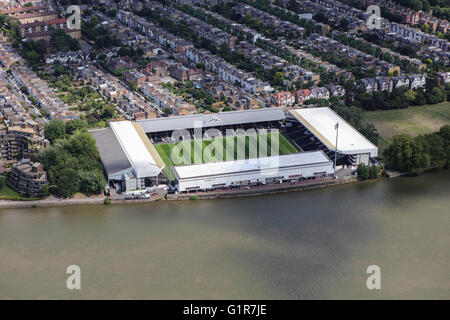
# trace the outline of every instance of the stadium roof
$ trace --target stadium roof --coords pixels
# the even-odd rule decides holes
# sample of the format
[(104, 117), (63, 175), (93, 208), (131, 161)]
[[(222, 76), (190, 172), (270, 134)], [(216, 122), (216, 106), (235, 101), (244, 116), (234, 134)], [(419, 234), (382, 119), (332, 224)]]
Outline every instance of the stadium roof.
[(336, 148), (336, 131), (335, 127), (338, 122), (338, 152), (342, 154), (355, 154), (370, 153), (370, 157), (376, 157), (378, 153), (378, 148), (331, 109), (327, 107), (321, 108), (309, 108), (292, 110), (288, 111), (299, 121), (329, 149), (334, 151)]
[(258, 170), (258, 171), (272, 173), (280, 168), (294, 167), (310, 165), (327, 164), (332, 162), (325, 154), (323, 151), (312, 151), (286, 155), (268, 157), (260, 158), (246, 159), (231, 161), (215, 162), (200, 164), (177, 166), (173, 168), (179, 179), (200, 178), (220, 175), (241, 174)]
[(96, 144), (99, 150), (101, 160), (107, 174), (109, 176), (115, 173), (128, 169), (132, 169), (132, 165), (128, 159), (119, 142), (112, 130), (110, 126), (108, 128), (91, 132), (96, 141)]
[(137, 178), (148, 177), (152, 177), (156, 176), (160, 173), (161, 169), (156, 163), (141, 136), (130, 121), (119, 121), (117, 122), (111, 122), (110, 125), (115, 135), (127, 157), (134, 169)]
[(224, 126), (240, 124), (283, 120), (285, 119), (285, 115), (281, 108), (262, 108), (264, 109), (245, 110), (239, 111), (223, 112), (212, 114), (199, 114), (183, 116), (150, 119), (137, 121), (146, 133), (150, 133), (186, 129), (191, 129), (197, 127), (205, 128), (210, 127)]

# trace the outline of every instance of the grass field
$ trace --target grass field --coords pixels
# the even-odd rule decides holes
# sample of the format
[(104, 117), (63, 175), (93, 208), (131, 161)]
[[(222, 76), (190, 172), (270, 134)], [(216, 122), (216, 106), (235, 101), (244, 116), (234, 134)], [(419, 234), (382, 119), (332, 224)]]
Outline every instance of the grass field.
[(376, 126), (381, 138), (379, 142), (379, 149), (384, 150), (390, 142), (392, 137), (399, 134), (408, 134), (412, 136), (416, 136), (422, 134), (434, 132), (438, 130), (442, 126), (450, 123), (450, 102), (446, 102), (440, 104), (432, 105), (416, 106), (403, 109), (384, 110), (365, 112), (365, 119)]
[[(258, 134), (246, 136), (234, 137), (227, 137), (208, 140), (202, 140), (201, 154), (199, 154), (200, 148), (200, 141), (192, 141), (180, 142), (172, 145), (172, 165), (203, 163), (252, 158), (257, 154), (265, 154), (259, 149), (260, 139), (267, 139), (267, 144), (261, 140), (262, 145), (267, 147), (267, 156), (278, 154), (271, 150), (272, 139), (279, 139), (279, 155), (289, 154), (299, 152), (283, 135), (276, 133), (270, 134)], [(155, 144), (155, 147), (163, 160), (167, 169), (169, 166), (169, 155), (170, 153), (168, 144)], [(226, 147), (227, 143), (233, 145), (233, 151), (226, 153)], [(191, 149), (190, 156), (186, 155), (185, 157), (182, 148)], [(195, 149), (199, 151), (194, 154), (194, 143), (199, 143)], [(242, 148), (244, 139), (245, 141), (245, 153)], [(254, 149), (249, 148), (251, 140)], [(222, 154), (216, 151), (222, 149)], [(239, 145), (241, 148), (240, 152), (238, 152)], [(182, 163), (179, 159), (183, 159)], [(240, 143), (237, 142), (240, 138)], [(250, 156), (251, 149), (252, 153)]]

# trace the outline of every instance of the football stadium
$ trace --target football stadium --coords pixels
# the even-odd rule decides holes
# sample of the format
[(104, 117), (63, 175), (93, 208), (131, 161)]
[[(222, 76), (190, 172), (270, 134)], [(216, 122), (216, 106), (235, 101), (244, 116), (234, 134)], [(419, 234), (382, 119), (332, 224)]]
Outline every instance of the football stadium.
[(177, 192), (192, 192), (245, 187), (330, 177), (335, 174), (334, 160), (338, 169), (344, 166), (355, 166), (362, 162), (368, 164), (372, 158), (377, 156), (377, 148), (329, 108), (296, 109), (285, 112), (281, 107), (260, 109), (149, 119), (135, 122), (125, 121), (111, 122), (109, 128), (93, 131), (108, 181), (110, 186), (125, 192), (143, 189), (163, 183), (168, 184)]

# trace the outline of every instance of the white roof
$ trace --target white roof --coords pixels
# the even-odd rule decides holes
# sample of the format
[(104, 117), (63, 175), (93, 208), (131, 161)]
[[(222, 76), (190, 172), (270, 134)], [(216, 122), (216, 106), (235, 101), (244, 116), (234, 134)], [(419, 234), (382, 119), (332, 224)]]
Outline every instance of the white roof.
[(138, 133), (130, 121), (120, 121), (118, 122), (111, 122), (110, 125), (121, 146), (133, 167), (137, 178), (148, 177), (153, 177), (158, 175), (160, 171), (154, 160)]
[(248, 172), (255, 171), (261, 171), (262, 175), (265, 172), (269, 174), (280, 168), (293, 167), (318, 164), (331, 163), (333, 162), (321, 151), (314, 151), (312, 152), (305, 152), (293, 154), (260, 158), (246, 159), (231, 161), (215, 162), (200, 164), (177, 166), (173, 168), (179, 179), (193, 178), (220, 175), (225, 175)]
[(336, 150), (336, 125), (338, 122), (338, 145), (337, 149), (340, 154), (353, 154), (370, 153), (370, 157), (376, 157), (378, 153), (378, 148), (331, 109), (327, 107), (321, 108), (308, 108), (291, 110), (290, 113), (298, 120), (322, 142), (326, 145), (329, 150)]

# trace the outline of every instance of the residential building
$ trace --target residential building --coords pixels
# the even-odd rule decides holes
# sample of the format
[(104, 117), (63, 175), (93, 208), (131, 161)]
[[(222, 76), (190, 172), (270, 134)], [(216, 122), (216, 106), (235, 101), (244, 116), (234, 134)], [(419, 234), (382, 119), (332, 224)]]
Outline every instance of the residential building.
[(42, 164), (38, 162), (33, 162), (28, 159), (23, 159), (17, 164), (13, 166), (9, 175), (7, 182), (8, 186), (14, 189), (20, 193), (20, 194), (32, 197), (38, 197), (42, 195), (42, 190), (43, 186), (47, 185), (47, 176)]

